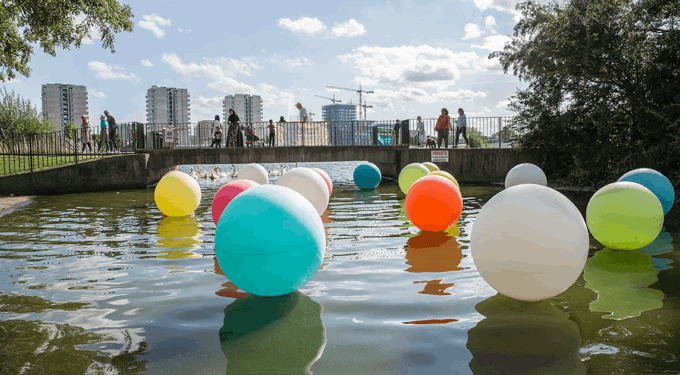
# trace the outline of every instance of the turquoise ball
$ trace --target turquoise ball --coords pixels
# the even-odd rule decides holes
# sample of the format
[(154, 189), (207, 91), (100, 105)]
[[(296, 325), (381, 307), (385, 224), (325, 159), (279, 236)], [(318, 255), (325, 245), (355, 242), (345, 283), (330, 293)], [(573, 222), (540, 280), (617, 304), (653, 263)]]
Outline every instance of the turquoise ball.
[(618, 179), (619, 182), (624, 181), (633, 182), (642, 185), (651, 191), (659, 200), (662, 206), (664, 215), (668, 213), (674, 204), (675, 192), (672, 184), (667, 177), (655, 170), (648, 168), (640, 168), (628, 172)]
[(380, 184), (382, 177), (381, 173), (378, 167), (371, 163), (363, 163), (356, 167), (354, 171), (354, 181), (357, 187), (361, 189), (374, 189)]
[(326, 240), (324, 227), (320, 217), (313, 205), (304, 196), (289, 188), (276, 185), (260, 185), (246, 190), (235, 197), (225, 209), (219, 219), (215, 235), (215, 244), (217, 260), (225, 276), (235, 285), (246, 292), (261, 296), (278, 296), (294, 292), (311, 280), (319, 269), (325, 253)]

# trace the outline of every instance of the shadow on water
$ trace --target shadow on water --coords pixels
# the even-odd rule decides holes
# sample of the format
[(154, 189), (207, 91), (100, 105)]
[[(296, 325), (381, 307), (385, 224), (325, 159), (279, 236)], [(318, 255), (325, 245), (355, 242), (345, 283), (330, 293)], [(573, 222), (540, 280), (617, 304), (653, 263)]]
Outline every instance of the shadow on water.
[(187, 216), (185, 217), (164, 217), (159, 223), (156, 232), (158, 240), (157, 248), (165, 249), (158, 252), (158, 258), (173, 259), (197, 258), (201, 256), (191, 251), (197, 249), (202, 241), (197, 238), (201, 235), (200, 225), (196, 217)]
[(586, 374), (586, 368), (579, 356), (579, 349), (581, 342), (579, 327), (569, 319), (569, 315), (556, 307), (546, 300), (537, 302), (518, 301), (502, 295), (498, 294), (477, 304), (474, 309), (486, 317), (468, 332), (467, 346), (473, 357), (469, 365), (474, 374)]
[(651, 255), (635, 250), (615, 250), (606, 248), (599, 251), (592, 257), (587, 260), (584, 272), (585, 286), (598, 294), (597, 299), (590, 303), (590, 310), (594, 312), (604, 312), (611, 313), (602, 317), (606, 319), (624, 319), (638, 316), (643, 312), (662, 308), (664, 295), (662, 291), (647, 287), (659, 281), (657, 277), (659, 271), (655, 268)]
[(311, 374), (310, 368), (320, 358), (326, 344), (326, 332), (321, 318), (322, 306), (300, 292), (295, 292), (284, 296), (272, 297), (262, 297), (251, 295), (237, 299), (225, 308), (224, 324), (218, 333), (222, 349), (227, 359), (227, 374)]

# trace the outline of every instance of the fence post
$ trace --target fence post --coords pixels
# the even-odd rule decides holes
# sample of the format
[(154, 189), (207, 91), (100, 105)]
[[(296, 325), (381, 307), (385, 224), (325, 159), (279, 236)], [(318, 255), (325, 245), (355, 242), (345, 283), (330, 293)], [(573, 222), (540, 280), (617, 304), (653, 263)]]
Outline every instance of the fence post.
[(354, 121), (351, 121), (351, 145), (353, 146), (355, 145), (354, 134)]
[(30, 171), (33, 172), (33, 157), (32, 148), (33, 134), (29, 135), (29, 157)]
[(78, 145), (75, 140), (77, 137), (77, 129), (71, 129), (74, 133), (74, 141), (73, 139), (74, 147), (75, 162), (76, 166), (78, 162), (78, 149), (77, 145)]
[(304, 128), (304, 123), (305, 125), (304, 119), (301, 124), (301, 146), (303, 146), (305, 145)]
[(499, 117), (498, 121), (499, 127), (499, 149), (501, 148), (502, 142), (501, 137), (502, 137), (501, 120), (503, 118)]

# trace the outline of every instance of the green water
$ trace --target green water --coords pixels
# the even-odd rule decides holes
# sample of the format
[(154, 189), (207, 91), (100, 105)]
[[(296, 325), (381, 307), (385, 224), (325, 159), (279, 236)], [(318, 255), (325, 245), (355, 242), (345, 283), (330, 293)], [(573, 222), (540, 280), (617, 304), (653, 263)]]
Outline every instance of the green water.
[[(384, 181), (376, 191), (359, 191), (352, 185), (352, 172), (357, 163), (304, 164), (324, 168), (335, 182), (328, 210), (322, 217), (329, 243), (321, 271), (300, 292), (272, 299), (246, 295), (219, 273), (214, 255), (214, 231), (210, 208), (212, 197), (231, 178), (199, 179), (204, 197), (194, 217), (162, 219), (153, 202), (153, 189), (40, 197), (28, 206), (0, 217), (0, 373), (47, 374), (115, 373), (122, 374), (248, 373), (337, 374), (486, 374), (495, 373), (598, 374), (680, 373), (680, 258), (680, 227), (670, 219), (658, 240), (637, 252), (624, 252), (605, 249), (591, 238), (590, 256), (582, 276), (565, 292), (544, 302), (524, 303), (499, 295), (477, 274), (469, 249), (469, 235), (476, 213), (501, 188), (489, 186), (463, 186), (464, 211), (457, 226), (445, 233), (422, 233), (410, 224), (404, 210), (404, 197), (395, 183)], [(566, 195), (584, 212), (590, 194), (566, 191)]]

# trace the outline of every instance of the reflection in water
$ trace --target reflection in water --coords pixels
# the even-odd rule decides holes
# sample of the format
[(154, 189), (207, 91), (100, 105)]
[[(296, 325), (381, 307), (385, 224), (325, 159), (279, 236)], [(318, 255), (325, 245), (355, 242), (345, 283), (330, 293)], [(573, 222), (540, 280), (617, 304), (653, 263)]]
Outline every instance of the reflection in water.
[(237, 299), (225, 308), (224, 324), (218, 333), (223, 352), (227, 358), (227, 374), (311, 374), (310, 367), (320, 358), (326, 343), (325, 328), (321, 320), (322, 306), (300, 292), (295, 292), (284, 296), (272, 297), (262, 297), (251, 295)]
[(201, 232), (199, 224), (196, 217), (186, 216), (188, 217), (165, 217), (159, 223), (156, 233), (158, 240), (157, 247), (169, 249), (160, 251), (158, 257), (168, 259), (175, 259), (196, 258), (201, 256), (190, 251), (195, 250), (201, 242), (198, 238)]
[(478, 303), (474, 308), (486, 317), (468, 332), (467, 347), (473, 356), (469, 366), (474, 374), (586, 374), (586, 368), (580, 360), (578, 352), (581, 342), (580, 332), (577, 324), (570, 320), (567, 313), (563, 312), (546, 300), (535, 302), (519, 301), (499, 294)]
[(418, 281), (414, 282), (415, 284), (422, 283), (426, 283), (425, 287), (424, 287), (423, 291), (419, 292), (420, 294), (441, 295), (450, 295), (452, 294), (444, 291), (448, 288), (455, 285), (454, 283), (441, 283), (444, 279), (436, 279), (438, 280), (422, 281)]
[(639, 316), (642, 312), (662, 308), (664, 292), (647, 287), (656, 282), (659, 271), (655, 269), (650, 255), (636, 250), (615, 250), (606, 247), (587, 260), (584, 271), (585, 287), (595, 291), (598, 295), (597, 299), (590, 303), (590, 310), (594, 312), (608, 312), (612, 314), (603, 316), (606, 319), (614, 319), (619, 320)]
[(440, 232), (434, 232), (422, 231), (417, 235), (407, 240), (406, 264), (412, 266), (405, 271), (418, 273), (423, 272), (443, 272), (464, 270), (459, 266), (463, 256), (460, 246), (455, 237), (446, 231)]
[(674, 251), (673, 242), (673, 237), (667, 232), (665, 226), (654, 241), (648, 245), (638, 250), (649, 255), (651, 255), (655, 270), (662, 271), (672, 268), (669, 264), (672, 263), (672, 259), (656, 258), (654, 256), (668, 253)]

